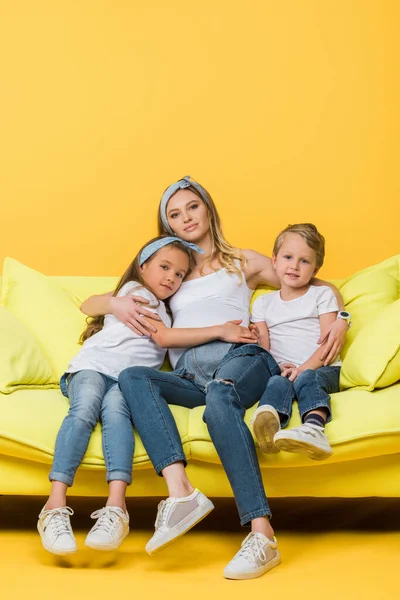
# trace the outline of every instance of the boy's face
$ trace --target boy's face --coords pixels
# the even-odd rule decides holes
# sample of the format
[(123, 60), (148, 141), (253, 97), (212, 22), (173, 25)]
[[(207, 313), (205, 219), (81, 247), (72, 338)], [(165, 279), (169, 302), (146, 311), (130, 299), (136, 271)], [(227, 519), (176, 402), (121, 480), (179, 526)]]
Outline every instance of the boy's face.
[(273, 265), (278, 277), (283, 285), (293, 288), (299, 288), (308, 285), (313, 276), (317, 273), (318, 269), (316, 266), (316, 254), (314, 250), (309, 247), (303, 237), (296, 233), (287, 233), (277, 255), (272, 257)]

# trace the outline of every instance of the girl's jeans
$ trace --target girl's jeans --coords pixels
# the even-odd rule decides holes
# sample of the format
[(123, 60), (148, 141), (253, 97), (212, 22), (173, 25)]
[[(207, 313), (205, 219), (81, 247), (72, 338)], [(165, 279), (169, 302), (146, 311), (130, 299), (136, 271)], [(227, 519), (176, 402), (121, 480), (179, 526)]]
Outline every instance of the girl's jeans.
[(122, 395), (117, 382), (112, 378), (93, 370), (83, 370), (76, 373), (64, 375), (59, 383), (63, 394), (70, 399), (70, 409), (62, 424), (57, 437), (52, 468), (48, 479), (59, 481), (71, 486), (77, 469), (81, 462), (87, 449), (92, 431), (100, 419), (102, 423), (102, 433), (103, 451), (107, 472), (107, 481), (120, 480), (130, 484), (132, 479), (132, 468), (134, 445), (134, 439), (130, 412)]
[(131, 411), (133, 422), (158, 475), (166, 467), (178, 461), (186, 462), (179, 433), (168, 404), (180, 405), (190, 408), (205, 405), (204, 419), (234, 493), (242, 525), (258, 517), (271, 515), (263, 484), (252, 435), (244, 421), (245, 411), (257, 402), (263, 393), (270, 378), (280, 372), (276, 363), (264, 349), (254, 344), (236, 346), (222, 342), (212, 342), (186, 351), (178, 362), (176, 370), (168, 373), (145, 367), (132, 367), (121, 372), (119, 379), (119, 385)]
[(328, 367), (321, 367), (315, 370), (307, 370), (301, 373), (293, 384), (290, 380), (280, 375), (275, 375), (269, 379), (260, 401), (260, 405), (272, 405), (280, 414), (281, 426), (285, 428), (290, 419), (292, 412), (293, 401), (297, 399), (300, 415), (303, 422), (305, 415), (312, 410), (324, 408), (327, 410), (327, 422), (331, 421), (331, 415), (330, 394), (339, 392), (340, 367)]

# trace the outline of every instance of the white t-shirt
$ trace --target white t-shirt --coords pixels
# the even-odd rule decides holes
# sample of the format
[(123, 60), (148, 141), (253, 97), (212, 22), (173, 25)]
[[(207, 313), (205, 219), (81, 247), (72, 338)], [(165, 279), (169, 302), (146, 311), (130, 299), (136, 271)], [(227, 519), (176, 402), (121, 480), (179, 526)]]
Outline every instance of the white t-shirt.
[[(72, 359), (66, 372), (73, 373), (85, 369), (95, 370), (118, 380), (119, 374), (123, 369), (134, 366), (145, 366), (157, 369), (161, 367), (167, 350), (160, 347), (148, 336), (140, 336), (134, 332), (112, 315), (105, 315), (104, 328), (85, 341), (80, 352)], [(136, 282), (132, 281), (125, 284), (118, 293), (117, 297), (135, 294), (147, 299), (154, 308), (145, 305), (147, 310), (158, 314), (165, 325), (170, 328), (171, 320), (162, 301), (157, 300), (153, 294)]]
[[(236, 273), (229, 273), (225, 267), (215, 272), (183, 283), (178, 291), (171, 297), (170, 306), (173, 317), (173, 328), (203, 327), (219, 325), (231, 320), (242, 320), (241, 325), (248, 326), (250, 317), (249, 308), (250, 299), (253, 291), (249, 289), (243, 271), (241, 280)], [(174, 368), (181, 355), (185, 352), (186, 348), (173, 348), (168, 350), (171, 363)], [(238, 268), (240, 263), (237, 261)]]
[[(265, 321), (269, 329), (270, 341), (270, 352), (278, 363), (289, 362), (299, 366), (309, 359), (320, 346), (317, 342), (320, 336), (320, 328), (319, 315), (338, 311), (338, 305), (335, 295), (329, 286), (311, 286), (308, 291), (301, 297), (288, 301), (282, 300), (279, 291), (263, 295), (255, 300), (252, 310), (252, 319), (253, 323)], [(329, 366), (341, 366), (340, 356)]]

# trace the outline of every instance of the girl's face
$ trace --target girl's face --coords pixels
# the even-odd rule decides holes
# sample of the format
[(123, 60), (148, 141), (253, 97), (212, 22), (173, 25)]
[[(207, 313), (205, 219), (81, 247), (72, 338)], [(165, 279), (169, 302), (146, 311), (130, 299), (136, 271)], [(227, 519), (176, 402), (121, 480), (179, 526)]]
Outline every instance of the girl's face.
[(195, 242), (205, 236), (210, 231), (210, 225), (208, 211), (206, 206), (203, 200), (190, 190), (186, 189), (181, 189), (168, 202), (166, 211), (169, 224), (175, 235), (187, 241)]
[(298, 233), (287, 233), (277, 255), (272, 257), (273, 266), (281, 283), (287, 287), (298, 289), (308, 285), (313, 276), (317, 273), (318, 269), (316, 266), (316, 252), (308, 246), (305, 240)]
[(179, 288), (185, 276), (189, 269), (189, 256), (182, 250), (171, 245), (167, 245), (162, 248), (151, 257), (140, 267), (144, 281), (156, 297), (160, 300), (165, 300), (174, 294)]

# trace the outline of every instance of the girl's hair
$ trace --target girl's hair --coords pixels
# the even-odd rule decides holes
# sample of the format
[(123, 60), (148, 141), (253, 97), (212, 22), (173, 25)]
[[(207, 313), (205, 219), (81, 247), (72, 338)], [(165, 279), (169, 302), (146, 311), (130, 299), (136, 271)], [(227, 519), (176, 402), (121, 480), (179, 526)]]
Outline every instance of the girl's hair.
[[(165, 234), (148, 241), (139, 251), (134, 259), (120, 279), (112, 295), (115, 297), (124, 285), (130, 281), (134, 281), (138, 283), (138, 286), (131, 291), (133, 292), (143, 288), (152, 293), (143, 278), (139, 262), (140, 256), (143, 250), (149, 245), (156, 241), (165, 237)], [(105, 316), (103, 314), (95, 317), (86, 319), (87, 325), (80, 337), (79, 342), (81, 345), (86, 340), (98, 332), (103, 328)], [(192, 255), (190, 249), (178, 241), (174, 241), (167, 245), (180, 249), (189, 256), (189, 268), (185, 276), (186, 277), (190, 272), (192, 264)], [(146, 262), (149, 262), (155, 258), (159, 251), (157, 251), (150, 256)], [(155, 305), (147, 305), (153, 308), (160, 304)], [(168, 309), (168, 300), (165, 301)]]
[[(241, 250), (230, 245), (226, 240), (223, 234), (219, 215), (214, 202), (209, 193), (210, 202), (206, 203), (197, 190), (190, 185), (186, 189), (194, 193), (205, 205), (207, 209), (209, 219), (212, 243), (212, 251), (210, 257), (205, 261), (205, 265), (204, 264), (199, 273), (203, 276), (203, 268), (208, 263), (211, 267), (212, 261), (216, 260), (230, 273), (236, 273), (242, 281), (242, 274), (241, 270), (246, 266), (246, 260)], [(159, 207), (158, 216), (158, 230), (160, 235), (171, 234), (167, 232), (162, 222)], [(241, 269), (236, 265), (235, 261), (239, 261)], [(171, 198), (177, 193), (176, 191)]]
[(276, 256), (280, 249), (284, 241), (287, 233), (295, 233), (301, 236), (306, 242), (309, 247), (315, 251), (316, 255), (316, 267), (319, 268), (323, 265), (325, 253), (325, 239), (318, 231), (315, 225), (307, 223), (290, 225), (280, 232), (274, 243), (273, 251), (273, 255)]

